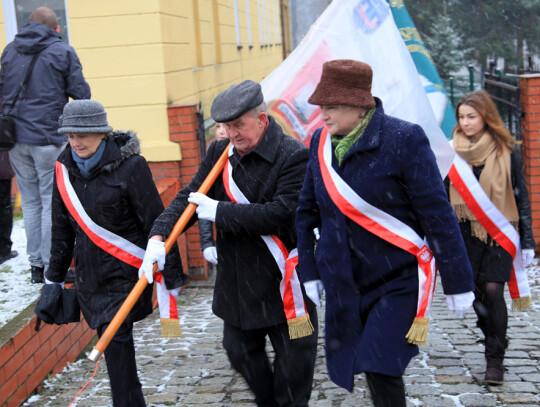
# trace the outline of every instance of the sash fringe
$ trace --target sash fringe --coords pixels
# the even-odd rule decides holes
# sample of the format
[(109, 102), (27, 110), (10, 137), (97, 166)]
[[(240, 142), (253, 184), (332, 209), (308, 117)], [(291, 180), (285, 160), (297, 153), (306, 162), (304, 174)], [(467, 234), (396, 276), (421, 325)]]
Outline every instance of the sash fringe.
[(525, 297), (517, 298), (513, 298), (512, 301), (512, 310), (515, 311), (524, 311), (531, 307), (531, 299), (530, 295)]
[(161, 329), (161, 335), (164, 337), (178, 337), (182, 336), (182, 330), (178, 319), (162, 318), (160, 319)]
[(310, 335), (314, 332), (314, 328), (311, 322), (308, 314), (297, 317), (292, 319), (288, 319), (287, 322), (289, 329), (289, 335), (291, 340), (300, 338), (305, 337)]
[[(468, 221), (470, 222), (471, 232), (472, 235), (480, 240), (484, 243), (488, 244), (488, 243), (492, 246), (500, 246), (492, 239), (488, 239), (489, 235), (485, 228), (481, 224), (472, 213), (466, 204), (458, 204), (453, 207), (459, 222)], [(516, 231), (518, 231), (518, 221), (509, 221)]]
[(427, 345), (427, 340), (428, 326), (429, 320), (426, 318), (415, 318), (412, 325), (407, 334), (406, 337), (409, 343), (417, 345)]

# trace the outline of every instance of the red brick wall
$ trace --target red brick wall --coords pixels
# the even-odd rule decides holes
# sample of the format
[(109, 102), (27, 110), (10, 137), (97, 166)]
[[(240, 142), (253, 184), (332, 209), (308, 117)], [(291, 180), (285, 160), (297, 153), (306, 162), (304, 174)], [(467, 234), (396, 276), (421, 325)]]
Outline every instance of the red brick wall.
[(523, 113), (522, 124), (522, 152), (524, 168), (524, 172), (529, 192), (533, 222), (533, 230), (537, 246), (537, 251), (540, 246), (540, 145), (540, 74), (524, 75), (520, 76), (520, 101)]
[[(178, 162), (151, 162), (150, 166), (156, 183), (161, 179), (171, 177), (178, 180), (180, 189), (187, 186), (199, 168), (201, 161), (201, 149), (197, 134), (197, 104), (192, 104), (168, 105), (168, 113), (170, 140), (179, 144), (181, 149), (182, 159)], [(185, 272), (193, 279), (206, 279), (208, 275), (208, 265), (201, 252), (198, 224), (195, 225), (180, 235), (178, 242)]]
[[(0, 347), (0, 406), (19, 406), (40, 384), (50, 373), (57, 374), (61, 372), (68, 361), (74, 361), (95, 335), (95, 331), (91, 330), (84, 320), (79, 323), (74, 323), (60, 326), (42, 324), (39, 332), (35, 331), (36, 318), (34, 315), (28, 322)], [(1, 329), (9, 330), (9, 324), (15, 324), (17, 321), (11, 321)]]
[[(171, 176), (172, 168), (167, 169), (167, 164), (171, 167), (177, 167), (179, 162), (169, 162), (169, 163), (150, 163), (150, 167), (152, 171), (154, 180), (163, 202), (163, 203), (166, 208), (174, 198), (180, 189), (179, 178), (177, 174), (175, 177), (162, 178), (163, 174)], [(180, 254), (184, 271), (187, 275), (189, 267), (188, 265), (187, 244), (185, 236), (181, 235), (177, 240), (178, 247)], [(154, 170), (154, 164), (156, 164), (156, 170)]]

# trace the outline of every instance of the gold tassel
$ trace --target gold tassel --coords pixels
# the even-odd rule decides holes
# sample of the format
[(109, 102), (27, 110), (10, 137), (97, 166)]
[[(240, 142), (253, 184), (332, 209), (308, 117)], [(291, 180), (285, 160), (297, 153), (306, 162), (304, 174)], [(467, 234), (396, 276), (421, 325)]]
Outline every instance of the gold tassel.
[(427, 341), (428, 325), (429, 320), (426, 318), (415, 318), (411, 327), (406, 336), (409, 343), (417, 345), (427, 345)]
[(290, 338), (291, 340), (311, 335), (315, 331), (309, 317), (310, 316), (306, 314), (305, 316), (301, 316), (296, 318), (287, 320), (289, 331)]
[(161, 329), (161, 335), (164, 337), (178, 337), (182, 336), (182, 330), (178, 319), (164, 318), (160, 319)]
[(524, 311), (531, 307), (531, 298), (532, 297), (528, 296), (526, 297), (516, 298), (512, 299), (512, 310), (515, 311)]

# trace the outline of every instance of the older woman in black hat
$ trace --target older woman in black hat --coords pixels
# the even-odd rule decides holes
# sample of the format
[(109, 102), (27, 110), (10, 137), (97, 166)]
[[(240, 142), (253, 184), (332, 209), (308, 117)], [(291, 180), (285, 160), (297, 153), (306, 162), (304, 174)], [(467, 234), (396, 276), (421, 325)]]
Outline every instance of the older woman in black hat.
[[(365, 372), (374, 405), (397, 407), (406, 405), (402, 376), (410, 359), (418, 353), (417, 343), (425, 343), (430, 301), (435, 281), (433, 254), (437, 261), (446, 294), (453, 310), (462, 316), (474, 299), (471, 269), (455, 216), (448, 201), (441, 176), (427, 138), (420, 126), (386, 115), (381, 101), (371, 95), (372, 70), (368, 64), (352, 60), (335, 60), (324, 63), (321, 80), (308, 102), (321, 106), (321, 117), (325, 125), (313, 134), (310, 147), (310, 159), (297, 211), (297, 226), (300, 276), (310, 297), (318, 301), (320, 288), (324, 287), (326, 294), (326, 353), (329, 375), (335, 383), (352, 392), (355, 374)], [(314, 228), (320, 237), (316, 245)]]
[[(146, 160), (140, 155), (140, 142), (134, 132), (114, 131), (108, 124), (105, 110), (99, 102), (90, 100), (77, 100), (66, 104), (60, 120), (59, 134), (67, 134), (69, 143), (57, 159), (53, 195), (52, 226), (52, 243), (50, 264), (45, 276), (47, 283), (63, 283), (73, 257), (75, 261), (75, 277), (79, 303), (86, 321), (101, 336), (138, 280), (138, 268), (133, 265), (129, 253), (143, 252), (152, 223), (164, 208)], [(109, 375), (114, 406), (144, 406), (145, 402), (137, 374), (132, 328), (134, 322), (142, 319), (152, 312), (152, 286), (148, 285), (105, 351), (105, 357)], [(186, 283), (178, 251), (171, 250), (163, 274), (166, 286), (172, 290)]]

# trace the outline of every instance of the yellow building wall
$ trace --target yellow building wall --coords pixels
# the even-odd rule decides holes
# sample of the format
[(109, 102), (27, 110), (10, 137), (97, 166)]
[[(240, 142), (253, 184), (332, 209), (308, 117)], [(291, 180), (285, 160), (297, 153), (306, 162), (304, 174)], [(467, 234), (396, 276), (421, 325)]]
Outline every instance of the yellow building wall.
[[(260, 81), (281, 63), (283, 54), (279, 16), (279, 0), (237, 0), (238, 7), (241, 49), (237, 45), (235, 23), (234, 0), (66, 0), (71, 43), (81, 60), (84, 74), (92, 89), (92, 98), (103, 103), (108, 113), (108, 119), (114, 129), (136, 130), (142, 142), (142, 154), (150, 161), (167, 161), (181, 159), (180, 146), (169, 141), (167, 106), (172, 103), (201, 103), (205, 119), (209, 118), (211, 103), (217, 94), (232, 84), (248, 79)], [(3, 14), (0, 23), (0, 45), (5, 46), (5, 28)], [(248, 45), (247, 1), (249, 6), (252, 47)]]
[[(217, 94), (231, 85), (247, 79), (260, 81), (282, 62), (281, 31), (279, 20), (279, 0), (249, 0), (249, 12), (252, 46), (248, 45), (247, 0), (237, 0), (238, 7), (241, 50), (237, 45), (235, 23), (234, 0), (183, 0), (182, 3), (187, 7), (178, 9), (184, 11), (187, 19), (182, 35), (177, 28), (175, 20), (171, 18), (165, 19), (162, 26), (164, 42), (167, 46), (165, 63), (167, 98), (174, 103), (201, 102), (205, 118), (209, 116), (211, 104)], [(262, 45), (259, 40), (259, 24), (258, 13), (266, 12), (269, 20), (268, 24), (272, 23), (273, 42), (269, 45)], [(171, 1), (166, 4), (170, 7), (166, 11), (167, 17), (175, 13), (177, 2)], [(180, 57), (187, 52), (188, 56)], [(221, 41), (216, 43), (216, 37)]]

